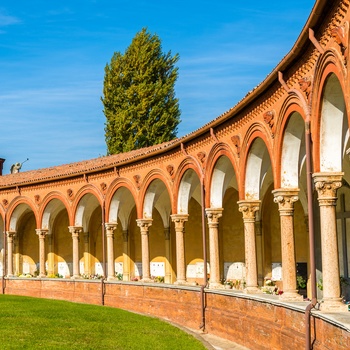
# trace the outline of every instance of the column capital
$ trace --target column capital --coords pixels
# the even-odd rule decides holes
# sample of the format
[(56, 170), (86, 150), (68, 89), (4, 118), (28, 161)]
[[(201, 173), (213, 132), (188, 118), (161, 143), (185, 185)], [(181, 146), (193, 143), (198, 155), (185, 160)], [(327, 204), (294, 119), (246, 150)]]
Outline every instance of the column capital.
[(184, 228), (184, 223), (188, 221), (189, 214), (172, 214), (171, 217), (172, 222), (174, 222), (176, 231), (185, 229)]
[(16, 231), (6, 231), (6, 235), (8, 238), (12, 238), (13, 239), (16, 235)]
[(294, 207), (294, 203), (299, 199), (298, 197), (299, 189), (285, 189), (281, 188), (283, 189), (278, 189), (271, 191), (274, 196), (274, 202), (278, 204), (280, 213), (280, 215), (293, 215)]
[(39, 239), (41, 238), (45, 238), (45, 237), (48, 233), (49, 230), (47, 229), (36, 229), (36, 231), (35, 229), (36, 233), (39, 237)]
[(68, 228), (70, 233), (72, 234), (72, 237), (79, 237), (79, 235), (82, 231), (84, 229), (80, 226), (69, 226)]
[(117, 227), (117, 223), (105, 223), (105, 229), (108, 231), (115, 231)]
[(256, 212), (259, 211), (261, 202), (260, 200), (243, 200), (236, 202), (239, 206), (239, 211), (242, 212), (243, 216), (243, 220), (249, 222), (247, 221), (255, 222), (255, 220)]
[(148, 234), (148, 230), (151, 225), (152, 225), (153, 219), (137, 219), (136, 221), (138, 226), (140, 227), (141, 233), (142, 234)]
[(113, 238), (114, 232), (115, 231), (117, 227), (117, 223), (105, 223), (106, 235), (107, 236), (112, 236)]
[(322, 173), (314, 173), (313, 176), (316, 189), (318, 193), (318, 199), (321, 205), (336, 205), (337, 194), (337, 190), (342, 186), (342, 178), (344, 174), (343, 172), (339, 172), (329, 173), (324, 172)]
[(217, 225), (219, 221), (219, 218), (222, 217), (223, 208), (206, 208), (205, 210), (207, 218), (208, 218), (208, 224), (210, 225), (212, 224)]

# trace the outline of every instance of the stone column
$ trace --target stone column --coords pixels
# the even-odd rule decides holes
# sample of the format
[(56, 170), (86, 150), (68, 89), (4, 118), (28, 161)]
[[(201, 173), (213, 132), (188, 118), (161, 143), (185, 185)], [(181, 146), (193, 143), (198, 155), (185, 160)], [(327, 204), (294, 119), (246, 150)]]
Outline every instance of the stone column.
[(108, 262), (107, 269), (107, 280), (111, 280), (115, 279), (115, 273), (114, 252), (114, 232), (117, 228), (117, 224), (107, 223), (105, 223), (107, 242), (107, 264)]
[(278, 204), (279, 208), (280, 218), (281, 242), (282, 266), (283, 293), (280, 297), (281, 300), (288, 301), (303, 301), (303, 296), (298, 294), (296, 282), (296, 262), (295, 253), (294, 230), (293, 215), (294, 217), (294, 204), (298, 199), (298, 195), (299, 189), (279, 189), (272, 191), (274, 196), (274, 202)]
[(243, 200), (237, 202), (239, 206), (239, 210), (243, 215), (244, 229), (245, 251), (246, 284), (245, 293), (259, 293), (261, 292), (258, 286), (258, 277), (257, 258), (256, 247), (255, 226), (255, 222), (256, 212), (259, 210), (261, 201), (257, 200)]
[[(14, 231), (8, 231), (6, 232), (7, 238), (7, 258), (8, 256), (7, 265), (7, 276), (9, 277), (13, 276), (13, 243), (16, 232)], [(5, 275), (5, 270), (4, 273)]]
[(39, 277), (41, 278), (46, 277), (45, 268), (45, 262), (46, 258), (45, 253), (45, 238), (48, 232), (48, 230), (46, 229), (36, 229), (36, 234), (38, 235), (39, 239)]
[(129, 248), (129, 239), (128, 230), (123, 230), (123, 275), (123, 281), (129, 281), (130, 279), (130, 267)]
[(165, 246), (165, 256), (166, 260), (165, 265), (165, 273), (164, 282), (167, 283), (171, 283), (171, 268), (170, 264), (171, 258), (171, 251), (170, 246), (171, 248), (170, 241), (170, 227), (166, 227), (164, 228)]
[(84, 274), (89, 275), (91, 274), (90, 259), (89, 239), (89, 232), (84, 232), (84, 236), (83, 234), (84, 240)]
[(186, 277), (186, 266), (185, 255), (184, 228), (185, 224), (188, 220), (189, 214), (172, 214), (171, 218), (175, 225), (176, 245), (176, 257), (177, 275), (177, 279), (175, 284), (187, 284)]
[(209, 235), (209, 243), (210, 275), (209, 288), (224, 288), (220, 280), (220, 275), (219, 252), (219, 229), (218, 231), (219, 223), (219, 219), (222, 215), (223, 208), (206, 208), (206, 214), (208, 219)]
[(150, 269), (149, 245), (149, 228), (152, 224), (153, 219), (137, 219), (137, 224), (140, 228), (141, 234), (142, 258), (142, 281), (145, 282), (151, 282)]
[(76, 226), (69, 226), (69, 231), (72, 235), (73, 247), (73, 274), (72, 279), (76, 279), (80, 278), (79, 267), (79, 235), (82, 231), (82, 227)]
[(322, 259), (323, 299), (320, 308), (323, 311), (346, 311), (348, 306), (341, 302), (341, 295), (340, 280), (338, 251), (336, 219), (336, 211), (337, 191), (342, 185), (342, 179), (343, 173), (315, 173), (313, 176), (316, 189), (318, 193), (318, 198), (320, 210), (320, 221), (321, 239)]

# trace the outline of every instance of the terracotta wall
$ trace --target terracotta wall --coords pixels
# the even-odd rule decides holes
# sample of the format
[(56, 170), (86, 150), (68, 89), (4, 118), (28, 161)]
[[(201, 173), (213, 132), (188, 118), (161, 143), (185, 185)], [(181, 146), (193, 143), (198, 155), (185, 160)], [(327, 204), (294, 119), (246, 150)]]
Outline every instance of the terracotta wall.
[[(286, 308), (268, 301), (262, 302), (247, 296), (208, 290), (205, 294), (206, 312), (206, 332), (225, 338), (255, 350), (266, 349), (286, 349), (291, 350), (304, 349), (305, 343), (304, 331), (305, 333), (304, 313), (299, 310)], [(183, 326), (198, 330), (202, 322), (201, 311), (201, 296), (199, 287), (177, 287), (169, 285), (145, 285), (137, 283), (122, 283), (106, 282), (105, 286), (104, 305), (116, 307), (166, 319)], [(7, 279), (6, 283), (5, 294), (10, 294), (57, 299), (95, 304), (102, 304), (102, 285), (100, 281), (88, 281), (24, 279)], [(350, 333), (317, 316), (312, 318), (312, 334), (315, 334), (313, 350), (350, 349)]]

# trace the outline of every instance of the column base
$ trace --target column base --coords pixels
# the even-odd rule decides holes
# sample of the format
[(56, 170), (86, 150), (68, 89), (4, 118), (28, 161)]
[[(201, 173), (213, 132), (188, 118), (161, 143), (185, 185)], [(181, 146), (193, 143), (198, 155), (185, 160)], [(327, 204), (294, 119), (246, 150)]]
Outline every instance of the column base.
[(41, 278), (45, 278), (48, 276), (45, 274), (39, 274), (39, 276), (37, 277)]
[(79, 275), (74, 275), (69, 278), (73, 279), (81, 279), (83, 278)]
[(108, 276), (107, 279), (107, 281), (110, 281), (117, 280), (117, 278), (113, 276)]
[(174, 285), (188, 285), (189, 283), (185, 280), (176, 280), (174, 283)]
[(348, 312), (348, 305), (343, 303), (341, 298), (325, 298), (327, 299), (323, 299), (320, 304), (320, 311), (325, 312)]
[(279, 296), (279, 298), (281, 301), (290, 302), (298, 302), (303, 301), (303, 296), (299, 294), (297, 290), (293, 291), (289, 291), (285, 292)]
[(225, 288), (224, 285), (218, 282), (209, 282), (209, 289), (223, 289)]
[(150, 278), (145, 277), (147, 278), (143, 278), (139, 281), (141, 282), (148, 283), (153, 283), (154, 281)]
[(263, 293), (261, 289), (256, 286), (252, 287), (246, 287), (243, 291), (243, 293), (248, 294), (259, 294)]

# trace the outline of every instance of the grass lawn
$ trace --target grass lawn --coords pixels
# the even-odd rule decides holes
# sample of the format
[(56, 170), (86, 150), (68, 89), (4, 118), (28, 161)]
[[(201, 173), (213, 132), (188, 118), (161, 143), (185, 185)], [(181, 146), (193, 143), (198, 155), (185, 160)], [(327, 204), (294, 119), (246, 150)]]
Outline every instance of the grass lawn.
[(63, 349), (67, 350), (76, 349), (107, 349), (119, 349), (123, 350), (132, 349), (142, 350), (143, 349), (162, 350), (166, 349), (197, 350), (205, 349), (204, 345), (192, 336), (169, 324), (158, 319), (148, 317), (109, 307), (74, 303), (62, 301), (5, 295), (0, 295), (0, 346), (1, 350), (8, 349)]

